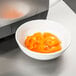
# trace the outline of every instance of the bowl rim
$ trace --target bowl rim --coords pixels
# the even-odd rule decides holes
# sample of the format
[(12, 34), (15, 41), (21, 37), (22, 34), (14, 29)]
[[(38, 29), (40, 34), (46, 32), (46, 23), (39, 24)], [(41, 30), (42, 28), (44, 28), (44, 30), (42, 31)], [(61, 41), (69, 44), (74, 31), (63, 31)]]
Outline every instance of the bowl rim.
[[(45, 55), (53, 55), (63, 52), (70, 46), (71, 42), (71, 34), (68, 29), (65, 28), (61, 23), (51, 20), (42, 19), (38, 19), (36, 20), (32, 20), (27, 22), (23, 24), (19, 27), (18, 27), (16, 31), (15, 36), (16, 41), (18, 44), (19, 45), (22, 47), (24, 48), (22, 49), (25, 49), (25, 50), (36, 54)], [(25, 25), (26, 24), (31, 23), (29, 22), (34, 22), (35, 21), (48, 21), (56, 23), (60, 25), (67, 30), (67, 31), (69, 35), (69, 41), (66, 47), (63, 49), (59, 51), (52, 53), (43, 53), (35, 52), (30, 50), (26, 47), (25, 47), (22, 45), (21, 44), (18, 40), (17, 38), (17, 34), (21, 27)], [(23, 50), (22, 50), (22, 51), (23, 51)]]

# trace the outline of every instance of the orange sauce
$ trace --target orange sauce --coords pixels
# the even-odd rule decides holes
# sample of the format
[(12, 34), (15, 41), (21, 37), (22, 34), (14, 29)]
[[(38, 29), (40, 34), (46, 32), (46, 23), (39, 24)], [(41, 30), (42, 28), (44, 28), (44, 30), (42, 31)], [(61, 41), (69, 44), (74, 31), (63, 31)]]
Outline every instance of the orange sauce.
[(32, 35), (33, 36), (28, 36), (25, 40), (25, 45), (29, 50), (40, 53), (53, 53), (61, 50), (62, 49), (60, 43), (61, 45), (61, 42), (56, 36), (52, 34), (47, 32), (43, 33), (38, 32)]
[(23, 13), (12, 7), (7, 5), (6, 5), (2, 8), (4, 9), (1, 14), (1, 17), (7, 19), (17, 18), (23, 16)]

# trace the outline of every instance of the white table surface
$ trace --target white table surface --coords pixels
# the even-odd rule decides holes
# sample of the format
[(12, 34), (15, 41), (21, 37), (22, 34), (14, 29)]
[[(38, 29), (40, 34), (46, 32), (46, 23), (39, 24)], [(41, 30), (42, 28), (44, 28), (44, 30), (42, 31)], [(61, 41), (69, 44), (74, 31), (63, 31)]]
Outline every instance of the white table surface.
[[(58, 3), (58, 4), (51, 8), (52, 7), (50, 7), (47, 19), (53, 20), (61, 23), (71, 31), (72, 35), (72, 41), (71, 45), (67, 51), (60, 57), (57, 59), (50, 61), (52, 60), (48, 61), (41, 61), (35, 60), (25, 55), (24, 54), (17, 46), (13, 45), (14, 44), (12, 43), (17, 44), (13, 42), (15, 41), (13, 38), (9, 39), (9, 43), (10, 45), (11, 43), (10, 47), (6, 45), (7, 44), (8, 44), (8, 41), (7, 41), (4, 43), (2, 43), (2, 45), (5, 44), (6, 46), (5, 47), (6, 49), (4, 50), (8, 50), (9, 47), (10, 49), (10, 51), (4, 54), (1, 54), (0, 57), (0, 76), (76, 76), (76, 57), (75, 59), (76, 55), (76, 49), (75, 51), (76, 43), (75, 45), (76, 41), (76, 34), (75, 36), (76, 30), (76, 14), (62, 1)], [(15, 49), (11, 48), (11, 46), (13, 47), (17, 47)]]
[(59, 74), (55, 76), (76, 76), (76, 48), (75, 50), (76, 46), (76, 14), (69, 8), (67, 4), (66, 4), (62, 1), (60, 2), (58, 4), (51, 8), (50, 6), (50, 11), (49, 11), (47, 19), (53, 20), (59, 22), (69, 29), (69, 30), (71, 33), (72, 38), (72, 42), (70, 47), (63, 55), (61, 63), (59, 67), (61, 67), (57, 69), (60, 70)]

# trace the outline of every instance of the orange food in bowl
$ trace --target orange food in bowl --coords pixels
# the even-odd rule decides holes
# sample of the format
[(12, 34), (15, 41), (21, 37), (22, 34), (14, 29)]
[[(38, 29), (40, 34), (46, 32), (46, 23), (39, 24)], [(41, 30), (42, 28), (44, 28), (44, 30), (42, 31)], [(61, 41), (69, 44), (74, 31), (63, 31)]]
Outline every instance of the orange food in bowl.
[(33, 34), (32, 36), (28, 36), (25, 41), (25, 46), (32, 51), (40, 53), (53, 53), (61, 50), (61, 43), (59, 39), (54, 35), (50, 33), (47, 32), (43, 33), (38, 32), (38, 33)]

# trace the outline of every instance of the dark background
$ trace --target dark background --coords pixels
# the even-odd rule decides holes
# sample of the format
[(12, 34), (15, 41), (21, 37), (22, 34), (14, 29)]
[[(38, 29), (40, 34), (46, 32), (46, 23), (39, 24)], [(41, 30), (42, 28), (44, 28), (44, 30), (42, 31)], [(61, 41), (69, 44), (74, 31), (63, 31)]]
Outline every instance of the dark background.
[(64, 1), (70, 6), (72, 10), (76, 13), (76, 0), (62, 0)]

